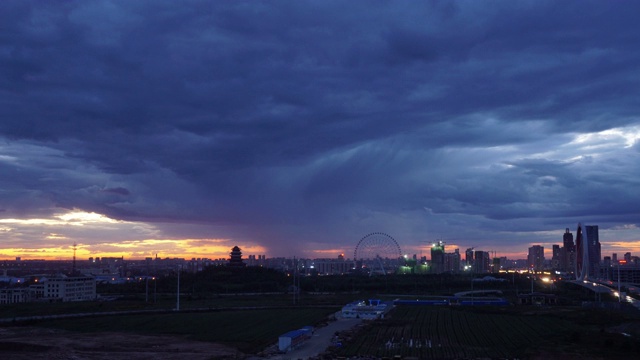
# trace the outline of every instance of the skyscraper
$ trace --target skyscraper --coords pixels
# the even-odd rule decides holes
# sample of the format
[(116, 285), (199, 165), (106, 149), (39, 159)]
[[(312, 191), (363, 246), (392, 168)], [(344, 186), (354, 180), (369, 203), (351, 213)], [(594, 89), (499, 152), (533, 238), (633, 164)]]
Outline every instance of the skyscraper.
[(540, 271), (543, 269), (544, 259), (544, 247), (539, 245), (535, 245), (529, 248), (528, 257), (528, 266), (536, 271)]
[(456, 273), (460, 271), (460, 264), (461, 258), (460, 254), (459, 249), (455, 249), (453, 253), (445, 253), (444, 256), (444, 270), (445, 272)]
[(561, 268), (562, 262), (562, 252), (560, 246), (556, 244), (552, 245), (552, 269), (553, 269), (557, 270)]
[(598, 226), (597, 225), (593, 226), (585, 226), (585, 230), (587, 237), (588, 244), (585, 245), (588, 246), (589, 266), (588, 273), (590, 277), (594, 278), (598, 278), (600, 269), (600, 263), (602, 259), (601, 254), (601, 245), (599, 241), (599, 233)]
[(563, 236), (563, 246), (567, 249), (571, 249), (572, 251), (574, 247), (574, 243), (573, 234), (571, 233), (569, 228), (566, 228), (566, 230)]
[(482, 251), (475, 251), (474, 255), (475, 255), (473, 268), (475, 273), (484, 273), (488, 272), (490, 265), (490, 255), (488, 252)]
[(465, 257), (466, 265), (471, 266), (473, 265), (474, 261), (474, 255), (473, 251), (474, 249), (473, 247), (471, 248), (466, 249), (465, 253)]
[(573, 272), (575, 268), (575, 261), (576, 253), (573, 234), (571, 233), (569, 228), (567, 228), (563, 236), (563, 247), (561, 253), (561, 263), (560, 267), (562, 271)]
[(437, 241), (439, 242), (433, 244), (431, 250), (431, 273), (442, 273), (444, 270), (444, 265), (445, 261), (444, 258), (445, 246), (442, 241)]

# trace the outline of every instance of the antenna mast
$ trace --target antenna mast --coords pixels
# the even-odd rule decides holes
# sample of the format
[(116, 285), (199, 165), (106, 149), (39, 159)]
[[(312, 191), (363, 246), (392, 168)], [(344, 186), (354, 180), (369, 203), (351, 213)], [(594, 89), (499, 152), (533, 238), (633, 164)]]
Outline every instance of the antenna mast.
[(73, 244), (72, 250), (73, 248), (73, 258), (72, 267), (72, 271), (71, 275), (75, 275), (76, 273), (76, 256), (77, 244), (75, 241)]

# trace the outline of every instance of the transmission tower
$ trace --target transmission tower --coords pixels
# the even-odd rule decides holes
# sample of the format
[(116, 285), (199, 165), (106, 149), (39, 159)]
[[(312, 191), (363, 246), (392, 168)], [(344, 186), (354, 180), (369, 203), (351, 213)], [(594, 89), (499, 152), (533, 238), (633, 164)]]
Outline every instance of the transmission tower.
[(73, 255), (72, 270), (71, 274), (72, 276), (76, 274), (76, 255), (77, 245), (75, 241), (73, 244), (72, 250), (73, 248)]

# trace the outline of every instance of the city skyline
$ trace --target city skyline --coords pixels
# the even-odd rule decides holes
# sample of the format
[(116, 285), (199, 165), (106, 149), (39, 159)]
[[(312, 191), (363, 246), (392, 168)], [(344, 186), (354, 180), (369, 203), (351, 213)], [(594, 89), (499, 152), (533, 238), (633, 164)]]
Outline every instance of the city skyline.
[(95, 1), (44, 2), (2, 1), (0, 9), (0, 258), (68, 258), (74, 242), (79, 257), (219, 257), (237, 244), (247, 254), (317, 258), (349, 254), (360, 238), (374, 231), (393, 235), (406, 254), (427, 254), (430, 243), (441, 240), (462, 250), (472, 247), (525, 259), (529, 246), (560, 244), (566, 227), (574, 232), (578, 223), (598, 225), (603, 254), (640, 253), (640, 105), (637, 101), (640, 27), (635, 18), (640, 4), (590, 1), (555, 1), (487, 3), (466, 1), (410, 3), (324, 2), (272, 4), (249, 2)]
[[(430, 243), (423, 240), (424, 244), (417, 248), (413, 247), (406, 251), (402, 251), (404, 257), (422, 258), (433, 260), (429, 254), (438, 245), (447, 255), (457, 251), (464, 252), (469, 250), (490, 253), (492, 258), (506, 258), (510, 260), (528, 260), (532, 248), (542, 248), (541, 255), (545, 261), (550, 261), (554, 255), (554, 247), (567, 248), (566, 237), (569, 233), (572, 239), (574, 233), (567, 227), (561, 241), (541, 244), (540, 243), (532, 244), (528, 249), (514, 253), (507, 253), (497, 249), (488, 250), (484, 247), (464, 247), (454, 243), (448, 244), (440, 239)], [(79, 246), (75, 243), (63, 250), (63, 256), (29, 256), (32, 254), (22, 254), (16, 253), (14, 258), (5, 257), (0, 260), (12, 260), (16, 259), (27, 260), (70, 260), (75, 257), (80, 260), (99, 258), (125, 258), (125, 255), (113, 253), (98, 254), (85, 252), (78, 252)], [(214, 253), (194, 253), (187, 256), (177, 256), (173, 254), (151, 254), (150, 256), (126, 258), (126, 260), (140, 260), (148, 258), (170, 259), (174, 258), (193, 259), (228, 259), (238, 246), (246, 260), (249, 256), (267, 256), (262, 253), (248, 253), (237, 244), (225, 251)], [(323, 252), (314, 258), (319, 259), (343, 258), (347, 260), (356, 260), (352, 255), (354, 248), (346, 248), (346, 251), (334, 253)], [(615, 251), (610, 253), (600, 252), (601, 261), (606, 257), (621, 258), (626, 255), (633, 255), (629, 249), (619, 248), (611, 248)], [(305, 258), (294, 254), (289, 256), (271, 256), (267, 258)], [(373, 233), (366, 236), (375, 235)]]

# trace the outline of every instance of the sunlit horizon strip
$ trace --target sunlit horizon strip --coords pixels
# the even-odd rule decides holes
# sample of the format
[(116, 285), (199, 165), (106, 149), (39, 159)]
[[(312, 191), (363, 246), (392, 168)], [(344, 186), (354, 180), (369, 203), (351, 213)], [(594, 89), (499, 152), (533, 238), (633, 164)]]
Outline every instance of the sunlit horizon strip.
[[(150, 238), (103, 242), (95, 244), (85, 244), (64, 233), (59, 229), (43, 235), (45, 239), (55, 241), (57, 245), (40, 248), (16, 247), (0, 248), (0, 260), (14, 260), (18, 258), (25, 260), (43, 259), (48, 260), (71, 260), (73, 256), (72, 245), (77, 245), (76, 259), (87, 260), (91, 257), (115, 257), (130, 260), (141, 260), (147, 258), (179, 258), (190, 259), (194, 258), (221, 259), (228, 258), (232, 247), (237, 245), (243, 249), (243, 255), (245, 259), (250, 255), (266, 255), (270, 257), (292, 257), (315, 259), (336, 259), (342, 254), (346, 260), (353, 258), (353, 248), (343, 248), (309, 249), (299, 254), (289, 254), (285, 256), (270, 253), (268, 248), (255, 244), (244, 244), (228, 239), (213, 238), (161, 239)], [(15, 230), (10, 226), (82, 226), (94, 224), (105, 224), (110, 227), (127, 224), (138, 224), (153, 225), (148, 223), (116, 220), (101, 214), (74, 209), (64, 213), (53, 214), (52, 218), (18, 219), (14, 218), (0, 219), (0, 231), (9, 233)], [(518, 250), (513, 246), (501, 249), (475, 249), (486, 251), (496, 251), (498, 257), (506, 256), (510, 260), (526, 259), (528, 248), (534, 244), (545, 246), (545, 258), (551, 259), (551, 244), (558, 244), (562, 246), (561, 241), (553, 242), (544, 241), (518, 245)], [(625, 252), (640, 253), (640, 240), (614, 240), (612, 241), (602, 241), (602, 257), (617, 253), (621, 257)], [(408, 245), (403, 248), (404, 255), (430, 258), (430, 246), (420, 245)], [(459, 249), (463, 260), (465, 248), (457, 244), (447, 244), (447, 252), (452, 252), (455, 247)], [(552, 235), (556, 232), (544, 231), (540, 235)]]

